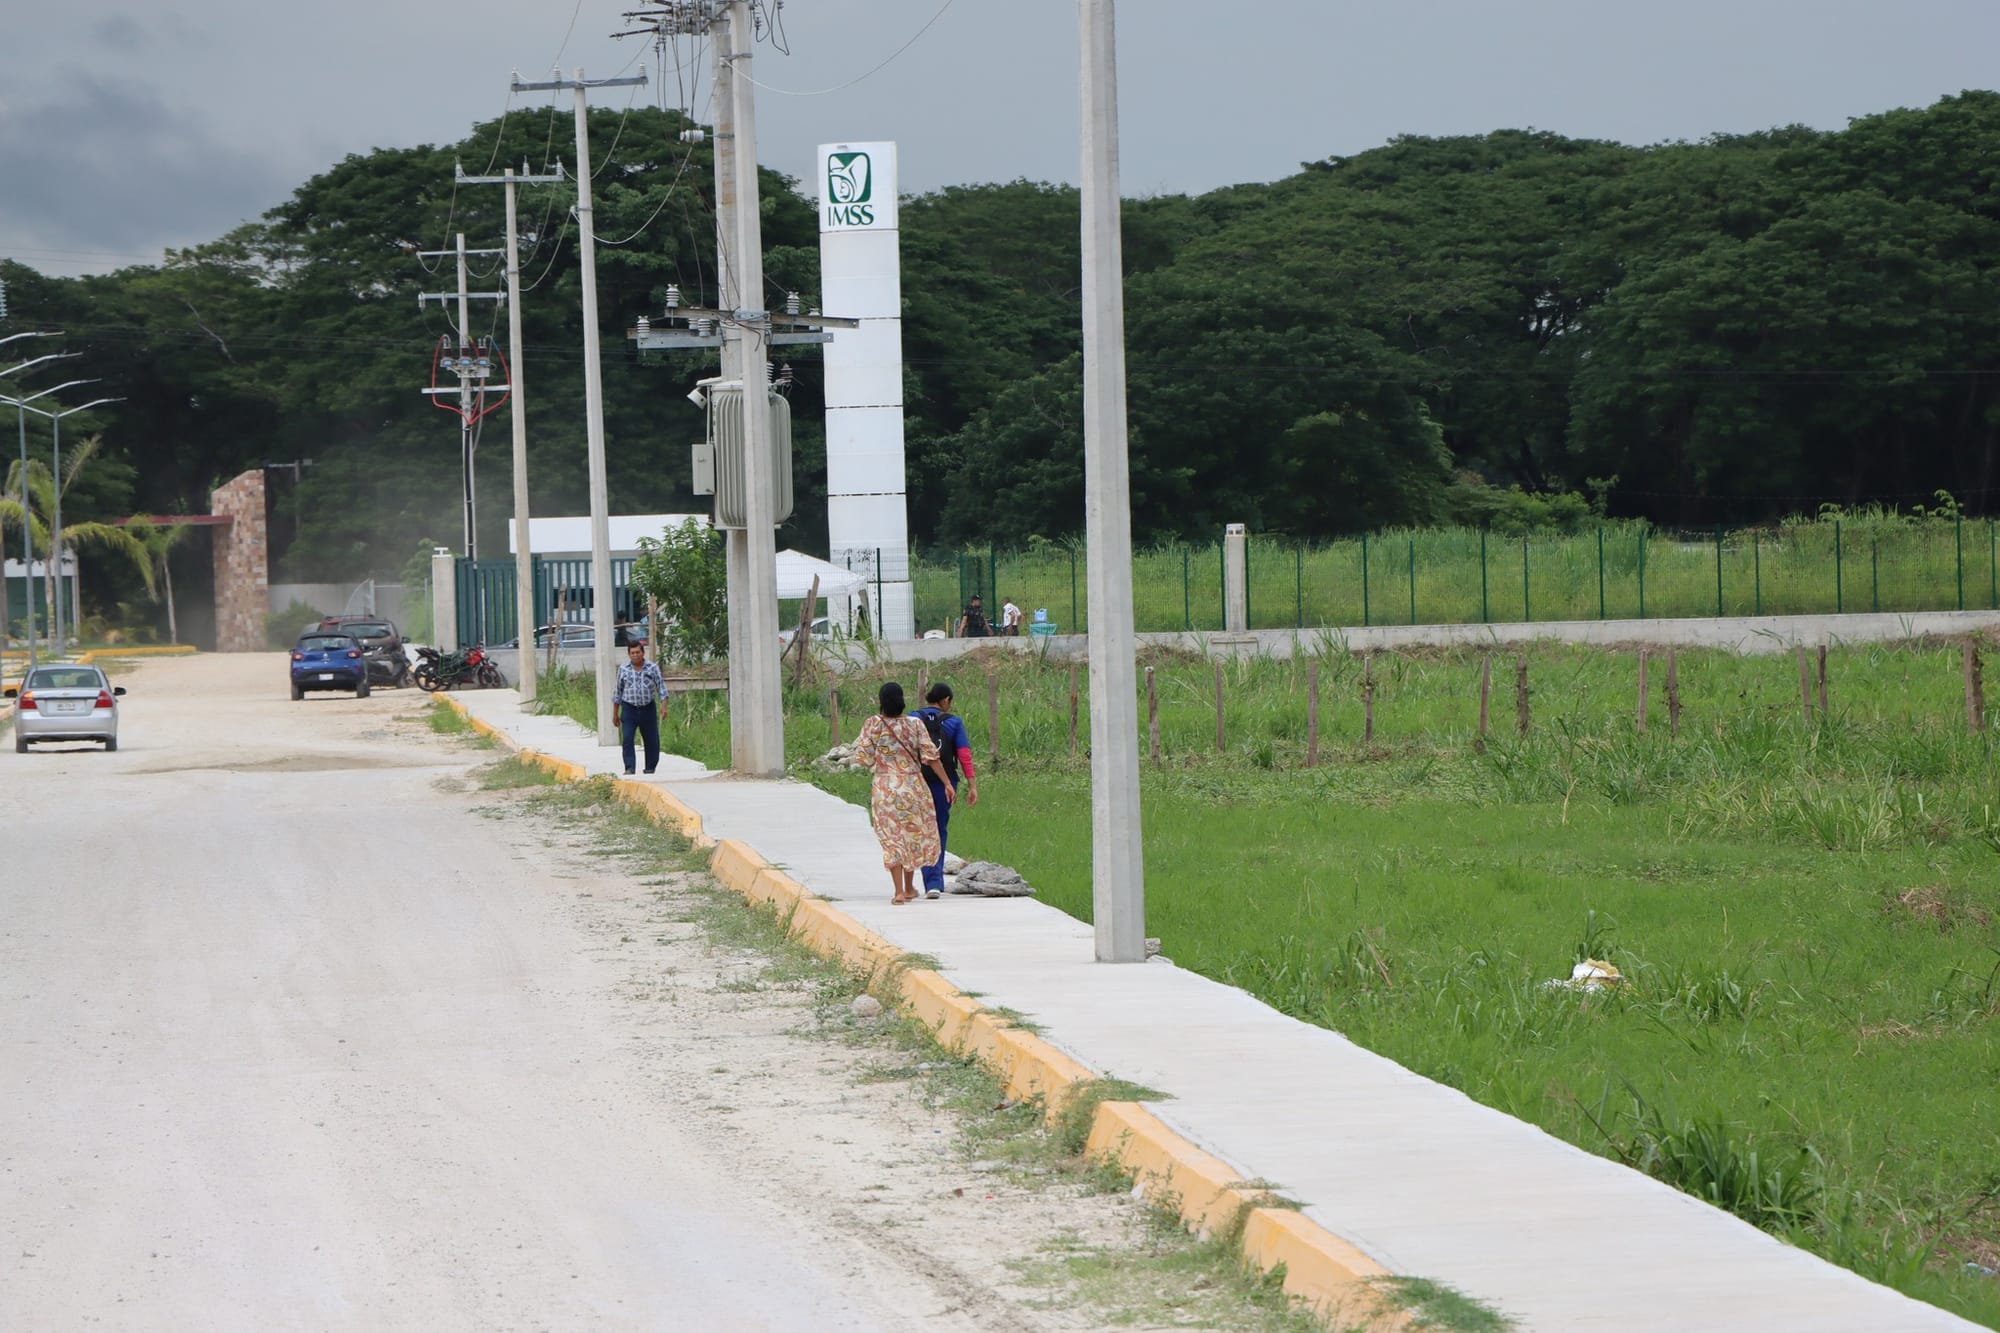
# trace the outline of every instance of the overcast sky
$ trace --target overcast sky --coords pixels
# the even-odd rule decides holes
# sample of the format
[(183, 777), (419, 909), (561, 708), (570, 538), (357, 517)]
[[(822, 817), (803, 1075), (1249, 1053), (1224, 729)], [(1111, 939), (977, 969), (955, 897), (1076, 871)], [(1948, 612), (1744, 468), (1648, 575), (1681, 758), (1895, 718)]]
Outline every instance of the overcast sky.
[[(1125, 0), (1119, 7), (1125, 192), (1190, 192), (1289, 175), (1303, 161), (1362, 151), (1400, 133), (1457, 134), (1520, 126), (1642, 144), (1797, 123), (1832, 129), (1855, 117), (2000, 82), (2000, 0)], [(54, 274), (158, 261), (162, 247), (208, 240), (281, 201), (296, 185), (350, 152), (459, 139), (474, 123), (535, 102), (507, 96), (510, 72), (537, 79), (556, 62), (594, 77), (619, 73), (643, 48), (610, 38), (636, 0), (488, 0), (476, 6), (383, 0), (281, 5), (262, 0), (108, 0), (91, 6), (0, 1), (0, 253)], [(904, 191), (1015, 178), (1073, 182), (1076, 163), (1076, 0), (788, 0), (783, 13), (791, 54), (758, 48), (759, 111), (762, 160), (806, 181), (817, 142), (882, 138), (900, 141)], [(625, 90), (609, 90), (598, 104), (625, 106)]]

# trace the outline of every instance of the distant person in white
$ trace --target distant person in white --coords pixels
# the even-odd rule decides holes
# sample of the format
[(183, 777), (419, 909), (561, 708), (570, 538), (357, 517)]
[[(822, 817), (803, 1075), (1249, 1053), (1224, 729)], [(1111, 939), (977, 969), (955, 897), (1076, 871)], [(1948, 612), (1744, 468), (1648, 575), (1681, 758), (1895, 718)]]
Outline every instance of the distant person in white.
[(1003, 599), (1003, 606), (1000, 631), (1003, 636), (1016, 636), (1020, 634), (1023, 615), (1021, 608), (1009, 598)]

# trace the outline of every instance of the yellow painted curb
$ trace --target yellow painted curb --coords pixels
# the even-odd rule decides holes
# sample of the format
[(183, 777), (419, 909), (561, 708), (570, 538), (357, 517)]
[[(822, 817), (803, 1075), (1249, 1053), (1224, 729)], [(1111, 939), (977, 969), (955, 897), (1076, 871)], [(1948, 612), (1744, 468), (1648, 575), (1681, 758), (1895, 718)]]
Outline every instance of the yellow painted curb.
[(100, 658), (175, 657), (196, 655), (199, 650), (192, 645), (153, 645), (149, 646), (114, 647), (90, 650), (78, 655), (75, 660), (81, 664), (93, 664)]
[(432, 700), (445, 702), (477, 733), (515, 752), (518, 757), (543, 769), (562, 782), (580, 782), (588, 776), (587, 771), (578, 765), (518, 744), (511, 735), (472, 715), (466, 707), (455, 698), (443, 691), (431, 691)]
[[(735, 839), (711, 840), (702, 833), (700, 815), (657, 785), (621, 781), (619, 794), (701, 846), (711, 847), (710, 869), (717, 881), (748, 900), (787, 915), (792, 936), (821, 955), (838, 959), (872, 981), (883, 977), (904, 1009), (931, 1030), (944, 1048), (978, 1059), (998, 1076), (1009, 1099), (1040, 1100), (1050, 1119), (1059, 1114), (1072, 1091), (1096, 1081), (1099, 1075), (1040, 1037), (1021, 1029), (960, 991), (935, 970), (898, 966), (908, 955), (771, 865), (752, 846)], [(1196, 1147), (1136, 1102), (1103, 1102), (1095, 1107), (1085, 1153), (1130, 1171), (1155, 1205), (1173, 1207), (1190, 1227), (1204, 1234), (1225, 1233), (1241, 1221), (1243, 1259), (1262, 1273), (1284, 1266), (1284, 1288), (1325, 1318), (1358, 1319), (1370, 1330), (1393, 1330), (1407, 1325), (1370, 1285), (1388, 1271), (1353, 1246), (1292, 1209), (1266, 1207), (1271, 1191), (1244, 1184), (1227, 1164)]]
[[(743, 841), (708, 836), (699, 813), (659, 784), (622, 780), (612, 785), (619, 798), (708, 851), (710, 872), (719, 883), (754, 904), (767, 906), (786, 919), (790, 935), (820, 955), (838, 960), (879, 988), (931, 1031), (942, 1047), (980, 1061), (999, 1078), (1009, 1099), (1039, 1102), (1047, 1118), (1057, 1118), (1074, 1092), (1098, 1081), (1101, 1076), (1043, 1039), (968, 997), (935, 970), (909, 965), (911, 956), (805, 888)], [(1191, 1143), (1139, 1103), (1106, 1101), (1095, 1105), (1084, 1152), (1130, 1172), (1155, 1206), (1174, 1208), (1190, 1228), (1202, 1234), (1226, 1234), (1240, 1225), (1242, 1256), (1258, 1272), (1284, 1271), (1284, 1289), (1326, 1319), (1385, 1333), (1407, 1327), (1407, 1319), (1389, 1308), (1372, 1284), (1388, 1271), (1355, 1247), (1293, 1209), (1269, 1206), (1271, 1191), (1242, 1181), (1227, 1164)], [(434, 692), (476, 728), (567, 782), (586, 777), (582, 767), (518, 745), (511, 737), (476, 718), (448, 693)]]

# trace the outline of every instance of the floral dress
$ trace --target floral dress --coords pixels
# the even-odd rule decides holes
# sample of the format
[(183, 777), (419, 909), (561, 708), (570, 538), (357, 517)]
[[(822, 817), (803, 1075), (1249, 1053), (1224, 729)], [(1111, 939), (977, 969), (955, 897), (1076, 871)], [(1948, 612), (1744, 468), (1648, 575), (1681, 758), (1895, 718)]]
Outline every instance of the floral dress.
[(908, 715), (890, 718), (877, 714), (866, 719), (854, 747), (856, 761), (872, 770), (871, 810), (874, 829), (882, 846), (884, 867), (917, 868), (937, 862), (941, 850), (935, 808), (919, 762), (936, 762), (940, 755), (923, 724)]

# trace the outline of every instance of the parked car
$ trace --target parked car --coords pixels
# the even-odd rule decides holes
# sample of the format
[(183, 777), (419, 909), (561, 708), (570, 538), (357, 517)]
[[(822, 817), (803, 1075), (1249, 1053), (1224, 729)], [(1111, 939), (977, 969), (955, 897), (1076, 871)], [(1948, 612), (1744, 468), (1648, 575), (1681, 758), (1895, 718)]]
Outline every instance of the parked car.
[[(831, 631), (831, 623), (828, 617), (820, 616), (812, 620), (810, 629), (812, 639), (819, 640), (829, 637)], [(797, 625), (780, 630), (778, 636), (781, 647), (789, 647), (797, 635)]]
[(301, 636), (291, 654), (290, 665), (291, 694), (294, 701), (302, 700), (307, 690), (351, 690), (357, 699), (369, 697), (369, 671), (360, 642), (347, 633), (315, 631)]
[[(572, 622), (561, 625), (558, 647), (563, 649), (595, 647), (595, 630), (593, 624)], [(644, 621), (615, 625), (613, 643), (618, 647), (648, 642), (648, 631)], [(552, 624), (537, 628), (535, 639), (537, 651), (546, 651), (558, 628)], [(509, 649), (518, 649), (520, 641), (516, 638), (494, 646)]]
[(19, 687), (7, 686), (4, 695), (17, 701), (14, 723), (16, 753), (26, 753), (32, 743), (56, 741), (100, 741), (107, 752), (118, 749), (118, 698), (126, 693), (124, 687), (112, 687), (99, 668), (81, 665), (52, 665), (32, 669)]
[(371, 684), (399, 685), (409, 683), (409, 665), (403, 650), (404, 641), (394, 623), (380, 616), (343, 615), (323, 618), (316, 627), (317, 631), (349, 634), (360, 643), (368, 667)]

